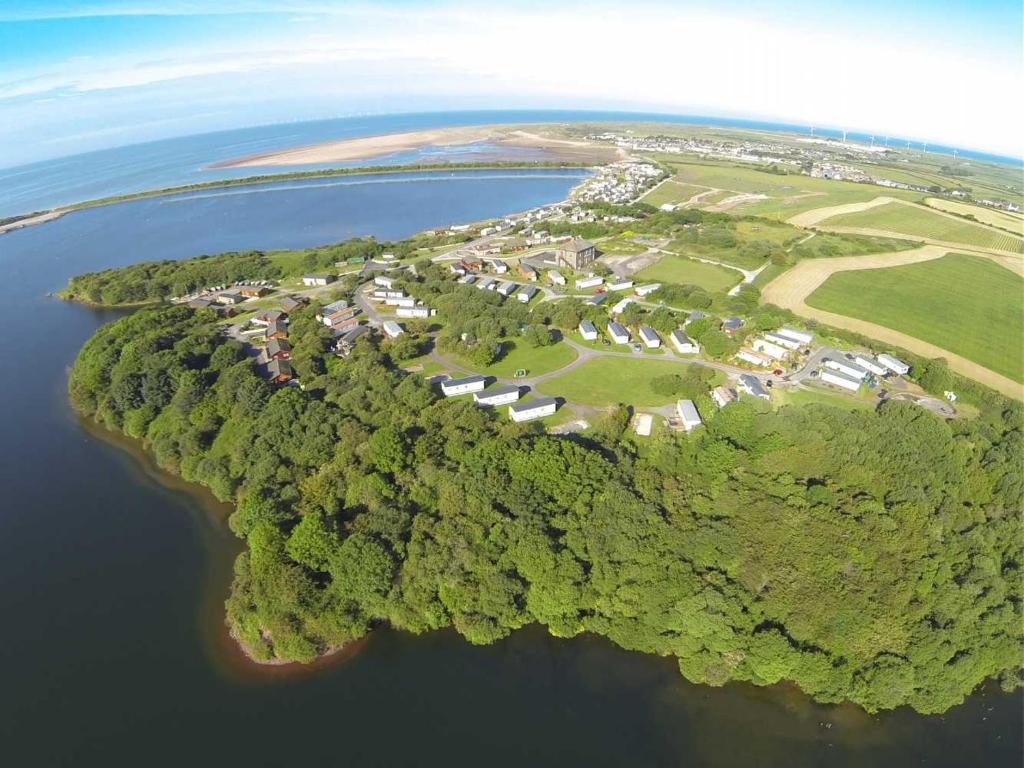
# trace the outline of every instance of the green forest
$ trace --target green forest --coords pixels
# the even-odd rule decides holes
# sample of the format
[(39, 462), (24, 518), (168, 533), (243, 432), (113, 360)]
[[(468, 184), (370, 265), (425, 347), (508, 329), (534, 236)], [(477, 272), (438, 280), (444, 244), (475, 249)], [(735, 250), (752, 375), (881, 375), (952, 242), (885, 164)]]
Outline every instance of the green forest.
[(628, 649), (674, 657), (687, 680), (713, 685), (739, 680), (765, 686), (788, 679), (820, 702), (853, 701), (871, 712), (906, 705), (922, 712), (944, 712), (990, 677), (1009, 690), (1022, 682), (1021, 570), (1024, 416), (1022, 405), (990, 396), (975, 418), (945, 422), (910, 404), (889, 401), (874, 411), (851, 412), (818, 404), (778, 409), (743, 401), (707, 415), (706, 428), (688, 435), (663, 434), (639, 446), (628, 438), (629, 413), (614, 409), (583, 436), (549, 437), (538, 425), (517, 425), (464, 401), (445, 401), (418, 376), (401, 371), (389, 342), (365, 336), (347, 359), (325, 358), (315, 323), (300, 310), (291, 320), (304, 356), (303, 387), (270, 388), (240, 345), (219, 335), (212, 312), (163, 305), (138, 311), (100, 329), (83, 347), (70, 374), (69, 396), (77, 412), (144, 441), (161, 466), (237, 505), (229, 525), (245, 542), (225, 611), (232, 633), (255, 659), (309, 661), (384, 624), (415, 633), (452, 626), (471, 643), (491, 643), (532, 622), (561, 637), (595, 632)]

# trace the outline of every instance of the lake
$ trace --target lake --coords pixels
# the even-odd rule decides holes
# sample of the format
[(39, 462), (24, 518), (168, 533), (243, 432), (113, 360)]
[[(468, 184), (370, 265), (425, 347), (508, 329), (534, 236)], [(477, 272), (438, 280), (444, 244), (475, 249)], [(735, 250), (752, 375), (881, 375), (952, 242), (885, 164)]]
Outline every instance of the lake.
[(242, 660), (224, 632), (223, 609), (238, 543), (226, 528), (227, 506), (155, 470), (138, 446), (79, 422), (66, 404), (66, 374), (79, 348), (98, 326), (119, 316), (45, 297), (74, 274), (150, 258), (175, 258), (230, 249), (300, 247), (363, 233), (397, 239), (425, 227), (506, 213), (562, 198), (581, 175), (557, 171), (479, 172), (391, 177), (365, 177), (181, 195), (76, 212), (53, 222), (0, 235), (0, 350), (8, 368), (0, 383), (0, 402), (4, 403), (0, 474), (5, 494), (0, 509), (0, 666), (0, 752), (9, 766), (353, 765), (364, 766), (480, 765), (701, 766), (1020, 765), (1023, 711), (1020, 694), (982, 693), (941, 717), (922, 717), (905, 710), (872, 718), (852, 707), (819, 707), (791, 688), (732, 685), (719, 689), (689, 685), (669, 660), (625, 652), (598, 638), (554, 639), (535, 626), (490, 647), (473, 647), (450, 631), (419, 637), (382, 629), (341, 658), (304, 670), (253, 667)]

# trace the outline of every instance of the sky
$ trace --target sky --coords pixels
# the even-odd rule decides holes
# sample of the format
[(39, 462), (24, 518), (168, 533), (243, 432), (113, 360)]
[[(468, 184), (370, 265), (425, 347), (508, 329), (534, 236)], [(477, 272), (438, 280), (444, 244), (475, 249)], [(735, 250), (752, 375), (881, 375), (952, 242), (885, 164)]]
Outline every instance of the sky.
[(372, 113), (515, 108), (617, 109), (752, 118), (896, 136), (1019, 157), (1024, 155), (1024, 12), (1020, 0), (860, 0), (857, 4), (827, 0), (729, 0), (609, 2), (507, 1), (484, 3), (425, 0), (342, 2), (327, 0), (0, 0), (0, 166), (155, 139), (254, 125)]

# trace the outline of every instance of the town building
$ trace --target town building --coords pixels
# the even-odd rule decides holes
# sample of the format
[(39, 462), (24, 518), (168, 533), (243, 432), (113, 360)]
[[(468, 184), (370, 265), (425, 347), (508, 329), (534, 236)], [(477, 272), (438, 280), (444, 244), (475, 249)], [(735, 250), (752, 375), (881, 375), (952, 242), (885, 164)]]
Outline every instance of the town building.
[(711, 397), (719, 408), (723, 408), (730, 403), (737, 400), (737, 394), (734, 390), (724, 386), (717, 386), (710, 393)]
[(619, 344), (627, 344), (630, 340), (630, 333), (624, 326), (619, 323), (613, 321), (608, 324), (607, 332), (612, 341)]
[(302, 276), (302, 282), (304, 286), (310, 287), (325, 286), (335, 281), (335, 275), (327, 274), (315, 273), (317, 274), (306, 274)]
[(910, 366), (897, 358), (888, 354), (881, 354), (877, 356), (877, 361), (886, 368), (895, 373), (902, 376), (907, 375), (911, 370)]
[(528, 401), (511, 404), (509, 408), (509, 415), (512, 420), (516, 422), (522, 422), (551, 415), (557, 411), (557, 400), (552, 397), (542, 397)]
[(744, 392), (752, 396), (759, 397), (768, 400), (771, 396), (761, 383), (755, 376), (748, 374), (741, 374), (738, 378), (738, 385)]
[(484, 389), (486, 385), (486, 377), (479, 375), (472, 375), (467, 377), (457, 378), (449, 378), (441, 383), (441, 388), (442, 392), (446, 397), (450, 397), (479, 391)]
[(646, 346), (651, 349), (661, 347), (661, 342), (660, 338), (653, 328), (646, 326), (641, 326), (638, 331), (641, 339)]
[(578, 270), (592, 263), (596, 257), (596, 249), (593, 243), (582, 239), (574, 239), (554, 249), (556, 256), (559, 265)]
[(676, 329), (670, 335), (671, 340), (677, 351), (683, 354), (695, 354), (699, 353), (699, 344), (693, 340), (682, 330)]
[(518, 386), (514, 385), (506, 385), (490, 389), (486, 389), (480, 392), (475, 392), (473, 396), (474, 400), (478, 405), (491, 407), (501, 405), (518, 401), (520, 397), (520, 390)]
[(686, 399), (682, 399), (677, 402), (677, 414), (685, 430), (690, 431), (697, 426), (702, 425), (702, 420), (692, 400)]
[(382, 330), (389, 338), (396, 338), (404, 333), (404, 331), (398, 323), (393, 321), (386, 321), (382, 323)]
[(850, 391), (856, 391), (860, 388), (862, 380), (845, 374), (835, 370), (823, 370), (820, 375), (820, 379), (824, 382), (837, 386)]
[(588, 320), (583, 320), (579, 326), (579, 331), (583, 339), (587, 341), (596, 341), (598, 337), (598, 332), (594, 324)]
[(776, 332), (777, 334), (794, 340), (802, 344), (810, 344), (814, 338), (814, 334), (810, 332), (796, 329), (789, 326), (785, 326)]

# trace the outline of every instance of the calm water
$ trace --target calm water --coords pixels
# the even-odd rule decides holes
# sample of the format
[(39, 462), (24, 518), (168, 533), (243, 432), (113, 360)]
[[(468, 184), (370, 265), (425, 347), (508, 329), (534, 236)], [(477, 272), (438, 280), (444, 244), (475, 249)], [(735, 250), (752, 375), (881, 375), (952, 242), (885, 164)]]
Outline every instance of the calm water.
[(75, 213), (55, 222), (0, 236), (0, 351), (9, 367), (0, 381), (4, 420), (0, 440), (0, 618), (0, 764), (9, 766), (268, 765), (706, 766), (1020, 765), (1022, 698), (999, 694), (977, 696), (939, 719), (901, 712), (873, 719), (851, 708), (817, 707), (789, 689), (707, 688), (685, 684), (669, 660), (624, 652), (597, 638), (556, 641), (534, 627), (488, 648), (472, 647), (448, 631), (421, 637), (379, 631), (347, 658), (298, 675), (286, 670), (256, 670), (242, 663), (224, 636), (222, 605), (237, 544), (224, 525), (227, 508), (158, 475), (139, 452), (126, 450), (78, 422), (65, 403), (66, 371), (79, 347), (97, 326), (118, 316), (45, 298), (72, 274), (148, 258), (178, 257), (227, 248), (301, 246), (360, 232), (397, 238), (432, 224), (478, 218), (561, 198), (576, 180), (555, 174), (516, 174), (514, 178), (468, 173), (449, 180), (400, 180), (146, 201)]
[[(260, 168), (206, 169), (207, 164), (262, 152), (340, 139), (452, 126), (504, 123), (571, 122), (602, 120), (645, 120), (809, 134), (811, 129), (805, 126), (710, 116), (603, 111), (530, 110), (468, 111), (368, 116), (263, 126), (165, 140), (83, 154), (8, 168), (0, 147), (0, 217), (22, 213), (105, 196), (225, 178), (239, 178), (261, 173)], [(537, 149), (479, 146), (471, 148), (425, 148), (367, 160), (328, 164), (332, 167), (450, 161), (455, 160), (538, 159)], [(1016, 160), (960, 149), (960, 156), (1021, 164)], [(841, 137), (842, 132), (818, 127), (814, 133), (819, 136)], [(869, 135), (849, 133), (849, 139), (868, 142)], [(291, 170), (327, 167), (327, 165), (291, 166)], [(948, 147), (930, 145), (934, 152), (953, 151)], [(287, 169), (272, 166), (263, 172), (280, 173)], [(894, 146), (904, 141), (891, 136)]]

